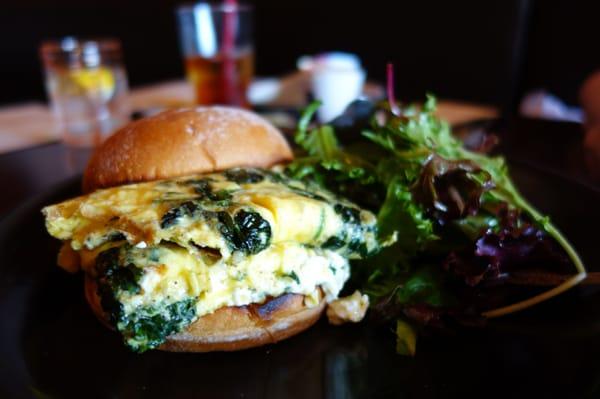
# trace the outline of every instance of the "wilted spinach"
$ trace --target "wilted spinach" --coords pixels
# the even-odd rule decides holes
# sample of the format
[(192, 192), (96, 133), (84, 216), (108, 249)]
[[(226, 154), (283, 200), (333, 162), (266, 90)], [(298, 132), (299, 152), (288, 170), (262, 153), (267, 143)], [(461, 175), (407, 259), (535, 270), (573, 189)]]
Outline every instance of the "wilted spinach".
[(219, 230), (227, 242), (231, 249), (249, 254), (255, 254), (267, 248), (270, 244), (272, 233), (271, 227), (268, 221), (263, 218), (259, 213), (245, 210), (240, 210), (232, 217), (228, 212), (217, 212), (218, 224)]
[(154, 349), (164, 343), (168, 336), (180, 331), (191, 323), (196, 317), (196, 298), (189, 298), (183, 300), (171, 303), (161, 303), (151, 306), (147, 306), (138, 308), (132, 313), (125, 315), (122, 312), (116, 324), (117, 329), (122, 333), (125, 342), (129, 348), (136, 352), (143, 352), (150, 349)]

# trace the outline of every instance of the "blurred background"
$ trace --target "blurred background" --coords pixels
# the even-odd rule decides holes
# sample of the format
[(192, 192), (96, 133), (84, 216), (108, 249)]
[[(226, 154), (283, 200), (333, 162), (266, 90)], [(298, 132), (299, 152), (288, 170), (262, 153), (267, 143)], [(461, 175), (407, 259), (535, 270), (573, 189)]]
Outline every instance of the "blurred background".
[[(523, 93), (533, 89), (544, 89), (570, 104), (578, 104), (578, 91), (584, 79), (600, 65), (600, 52), (596, 51), (597, 25), (600, 3), (595, 1), (525, 0), (485, 1), (465, 0), (430, 2), (373, 0), (368, 1), (306, 0), (301, 1), (249, 0), (255, 9), (256, 75), (261, 76), (281, 75), (294, 70), (299, 55), (335, 50), (352, 52), (359, 56), (370, 79), (384, 82), (385, 62), (392, 61), (396, 67), (396, 93), (402, 99), (421, 99), (425, 91), (432, 91), (441, 97), (493, 105), (514, 110)], [(45, 99), (42, 71), (37, 51), (43, 39), (70, 35), (85, 37), (115, 36), (121, 40), (130, 87), (183, 77), (184, 73), (179, 49), (174, 8), (182, 1), (166, 0), (141, 1), (105, 0), (21, 0), (2, 5), (0, 15), (0, 73), (2, 85), (0, 104)]]
[[(334, 67), (321, 83), (316, 69), (298, 71), (300, 56), (345, 51), (359, 63), (348, 70), (358, 91), (347, 90), (344, 101), (357, 98), (367, 75), (362, 97), (377, 100), (385, 97), (386, 63), (394, 63), (396, 97), (403, 101), (422, 101), (426, 92), (434, 93), (439, 99), (438, 115), (449, 121), (460, 136), (492, 133), (500, 137), (496, 150), (513, 163), (522, 163), (583, 182), (597, 190), (600, 177), (600, 54), (597, 50), (599, 1), (571, 0), (436, 1), (245, 0), (240, 3), (253, 6), (253, 32), (246, 35), (253, 46), (254, 71), (235, 73), (253, 80), (249, 91), (271, 99), (261, 102), (249, 94), (247, 103), (291, 135), (299, 112), (310, 98), (339, 97), (350, 85)], [(91, 148), (132, 117), (147, 115), (169, 107), (199, 103), (197, 94), (204, 89), (197, 85), (195, 101), (189, 67), (187, 83), (184, 61), (190, 54), (182, 54), (176, 9), (186, 2), (175, 0), (52, 0), (20, 0), (0, 4), (0, 181), (9, 182), (29, 175), (28, 184), (17, 186), (4, 208), (17, 204), (18, 200), (82, 171)], [(57, 83), (52, 101), (47, 97), (40, 51), (41, 43), (70, 36), (81, 38), (114, 38), (120, 41), (118, 68), (108, 72), (101, 67), (56, 69)], [(85, 151), (74, 150), (67, 135), (79, 129), (79, 136), (89, 138)], [(216, 69), (222, 82), (227, 82), (225, 71), (231, 59), (198, 71), (207, 74)], [(123, 65), (127, 75), (120, 86), (115, 80)], [(87, 112), (71, 112), (69, 107), (82, 103)], [(46, 65), (47, 86), (51, 88), (52, 68)], [(224, 32), (223, 26), (214, 24), (214, 36)], [(273, 96), (274, 83), (286, 96)], [(72, 98), (73, 104), (64, 107), (58, 100)], [(205, 93), (225, 91), (225, 87), (209, 88)], [(80, 124), (94, 134), (81, 133)], [(211, 100), (202, 103), (237, 103)], [(187, 36), (201, 36), (197, 30)], [(332, 118), (318, 115), (322, 121)]]

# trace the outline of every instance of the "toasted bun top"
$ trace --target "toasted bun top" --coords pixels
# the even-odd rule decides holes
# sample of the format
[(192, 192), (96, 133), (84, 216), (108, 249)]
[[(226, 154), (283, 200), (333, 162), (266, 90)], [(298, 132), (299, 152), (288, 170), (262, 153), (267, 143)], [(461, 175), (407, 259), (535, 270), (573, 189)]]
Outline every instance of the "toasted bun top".
[(168, 178), (198, 173), (209, 173), (233, 167), (267, 167), (292, 159), (292, 152), (283, 135), (272, 125), (263, 118), (249, 111), (229, 107), (214, 106), (179, 109), (168, 111), (130, 123), (119, 130), (101, 145), (93, 154), (84, 173), (83, 182), (83, 192), (129, 183)]

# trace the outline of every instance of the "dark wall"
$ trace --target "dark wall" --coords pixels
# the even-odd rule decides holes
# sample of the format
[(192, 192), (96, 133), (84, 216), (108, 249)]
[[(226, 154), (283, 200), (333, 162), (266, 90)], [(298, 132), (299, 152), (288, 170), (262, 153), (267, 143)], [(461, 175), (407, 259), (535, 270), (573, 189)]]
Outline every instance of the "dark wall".
[[(426, 90), (431, 90), (442, 96), (496, 103), (503, 101), (505, 84), (509, 71), (511, 47), (516, 8), (514, 2), (455, 1), (438, 3), (411, 1), (380, 1), (340, 2), (338, 6), (324, 6), (328, 1), (287, 2), (267, 1), (271, 5), (264, 11), (264, 25), (258, 27), (259, 49), (265, 58), (259, 60), (259, 69), (272, 73), (291, 66), (299, 53), (313, 53), (326, 50), (339, 49), (354, 52), (360, 55), (370, 76), (383, 81), (386, 62), (391, 61), (396, 65), (398, 93), (403, 98), (421, 98)], [(277, 58), (271, 52), (274, 40), (277, 41)]]
[[(430, 2), (407, 1), (255, 0), (256, 21), (257, 73), (261, 75), (277, 75), (292, 70), (299, 55), (329, 50), (346, 50), (359, 54), (371, 78), (383, 81), (385, 62), (395, 62), (397, 74), (397, 92), (401, 98), (418, 99), (429, 89), (440, 96), (503, 105), (510, 99), (514, 87), (547, 87), (573, 103), (578, 85), (586, 75), (600, 64), (600, 55), (595, 49), (594, 19), (599, 7), (590, 2), (542, 0), (470, 1), (465, 0)], [(36, 47), (44, 38), (68, 35), (91, 36), (115, 36), (123, 41), (127, 68), (132, 86), (183, 76), (176, 34), (173, 10), (178, 1), (72, 0), (23, 0), (0, 7), (0, 73), (1, 79), (0, 104), (45, 97)], [(523, 21), (528, 22), (529, 34), (522, 64), (515, 55), (520, 54), (517, 46)], [(521, 74), (514, 73), (518, 66)]]
[(131, 85), (136, 85), (181, 76), (182, 70), (177, 40), (173, 10), (175, 1), (154, 1), (102, 0), (55, 0), (51, 1), (37, 0), (22, 0), (0, 10), (0, 51), (7, 56), (0, 62), (0, 68), (4, 90), (0, 93), (0, 102), (11, 102), (36, 98), (44, 98), (44, 91), (41, 68), (37, 51), (40, 43), (45, 39), (72, 35), (86, 37), (97, 37), (108, 36), (120, 38), (124, 48), (125, 60)]
[(573, 104), (578, 103), (578, 90), (583, 80), (594, 71), (600, 69), (600, 47), (598, 41), (600, 37), (600, 1), (594, 0), (538, 0), (533, 12), (526, 61), (523, 73), (525, 86), (531, 88), (543, 88), (558, 95), (566, 101)]

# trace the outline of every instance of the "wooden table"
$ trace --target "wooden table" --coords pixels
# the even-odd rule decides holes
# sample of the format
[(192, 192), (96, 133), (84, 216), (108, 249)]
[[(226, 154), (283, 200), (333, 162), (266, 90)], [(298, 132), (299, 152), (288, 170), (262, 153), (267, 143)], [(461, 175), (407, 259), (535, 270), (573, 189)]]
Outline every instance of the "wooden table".
[[(55, 118), (46, 104), (33, 102), (0, 107), (0, 154), (48, 143), (60, 139), (61, 133)], [(271, 109), (300, 109), (306, 106), (308, 84), (302, 74), (293, 74), (279, 79), (256, 79), (249, 88), (250, 99), (255, 106)], [(194, 105), (193, 87), (183, 80), (175, 80), (134, 88), (129, 93), (129, 104), (132, 111), (136, 113), (152, 110)], [(452, 124), (462, 123), (477, 119), (498, 117), (498, 110), (494, 107), (441, 98), (438, 104), (438, 115)], [(266, 81), (278, 83), (277, 94), (273, 97), (258, 96), (260, 87)], [(365, 85), (365, 92), (371, 98), (380, 98), (384, 93), (381, 85), (370, 82)]]

